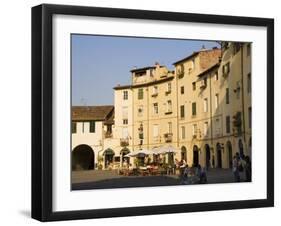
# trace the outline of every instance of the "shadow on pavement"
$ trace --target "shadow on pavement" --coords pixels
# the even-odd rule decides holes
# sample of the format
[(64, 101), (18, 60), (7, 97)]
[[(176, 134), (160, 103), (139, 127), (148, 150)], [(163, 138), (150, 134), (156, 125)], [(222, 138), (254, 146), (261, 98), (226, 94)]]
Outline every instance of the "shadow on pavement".
[(164, 186), (179, 185), (180, 185), (180, 180), (178, 179), (166, 176), (148, 176), (146, 177), (131, 177), (117, 178), (98, 181), (93, 182), (77, 183), (72, 184), (72, 190), (79, 190), (98, 189), (104, 189), (121, 188), (142, 187)]

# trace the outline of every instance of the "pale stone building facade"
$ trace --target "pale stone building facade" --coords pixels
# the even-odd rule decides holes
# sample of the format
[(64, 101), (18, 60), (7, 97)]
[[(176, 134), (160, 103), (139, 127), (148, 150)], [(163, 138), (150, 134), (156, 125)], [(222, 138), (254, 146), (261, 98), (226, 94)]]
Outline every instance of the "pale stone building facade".
[[(179, 151), (173, 155), (168, 155), (165, 161), (169, 164), (177, 158), (178, 160), (185, 159), (189, 166), (199, 164), (206, 167), (231, 168), (233, 155), (237, 152), (251, 157), (251, 43), (243, 43), (221, 42), (222, 48), (202, 49), (174, 63), (175, 71), (169, 71), (165, 66), (161, 66), (157, 63), (153, 66), (142, 68), (136, 68), (131, 71), (132, 82), (128, 85), (119, 85), (114, 88), (114, 126), (112, 122), (112, 138), (99, 136), (104, 146), (95, 149), (103, 149), (97, 156), (101, 155), (107, 149), (112, 150), (113, 155), (110, 161), (121, 166), (125, 160), (133, 164), (134, 157), (129, 158), (125, 155), (144, 149), (151, 149), (167, 145), (171, 145)], [(80, 136), (78, 143), (86, 143), (90, 141)], [(103, 158), (103, 167), (107, 167), (106, 162)], [(99, 143), (92, 139), (91, 143)], [(73, 140), (77, 140), (74, 135)]]

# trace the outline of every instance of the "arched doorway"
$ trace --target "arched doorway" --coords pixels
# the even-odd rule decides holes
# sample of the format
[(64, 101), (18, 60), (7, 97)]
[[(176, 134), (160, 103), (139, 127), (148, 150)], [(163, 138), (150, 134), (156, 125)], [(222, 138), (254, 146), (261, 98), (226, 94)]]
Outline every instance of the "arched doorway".
[(232, 168), (233, 156), (232, 149), (232, 145), (230, 141), (227, 141), (226, 145), (228, 156), (228, 164), (229, 168)]
[(185, 146), (182, 146), (181, 149), (181, 160), (185, 160), (186, 163), (187, 161), (187, 150)]
[(72, 154), (72, 170), (89, 170), (94, 169), (95, 163), (94, 152), (90, 146), (83, 144), (81, 145), (79, 145), (73, 149)]
[(216, 147), (217, 155), (217, 168), (222, 168), (222, 149), (220, 143), (217, 143)]
[(126, 155), (130, 153), (130, 150), (129, 149), (125, 147), (126, 148), (124, 148), (120, 151), (121, 161), (122, 166), (123, 164), (127, 164), (129, 167), (130, 161), (130, 157), (126, 156)]
[(193, 148), (193, 166), (196, 167), (198, 166), (199, 162), (199, 149), (197, 145), (194, 145)]
[(113, 158), (115, 154), (113, 150), (109, 148), (105, 150), (103, 154), (104, 155), (105, 167), (106, 168), (107, 168), (111, 165), (113, 164)]
[(238, 143), (239, 151), (239, 155), (242, 156), (244, 155), (243, 143), (241, 139), (239, 139)]
[(210, 148), (208, 144), (206, 144), (205, 147), (205, 166), (208, 170), (210, 167), (211, 162), (209, 161), (211, 161), (211, 157)]

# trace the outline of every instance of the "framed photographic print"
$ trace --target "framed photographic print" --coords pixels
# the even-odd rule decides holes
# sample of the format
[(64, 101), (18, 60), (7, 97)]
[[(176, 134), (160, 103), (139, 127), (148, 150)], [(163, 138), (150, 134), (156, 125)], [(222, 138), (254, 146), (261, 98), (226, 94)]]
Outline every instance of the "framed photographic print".
[(41, 221), (47, 221), (143, 215), (246, 208), (269, 207), (274, 204), (274, 19), (152, 11), (43, 4), (32, 8), (32, 217)]

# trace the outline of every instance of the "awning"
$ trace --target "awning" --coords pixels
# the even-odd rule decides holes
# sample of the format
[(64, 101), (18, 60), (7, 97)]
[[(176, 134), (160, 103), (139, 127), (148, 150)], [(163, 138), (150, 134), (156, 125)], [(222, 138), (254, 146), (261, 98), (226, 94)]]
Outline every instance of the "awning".
[(145, 149), (141, 149), (143, 150), (137, 150), (133, 152), (126, 155), (125, 157), (143, 157), (147, 155), (152, 154), (151, 150)]
[(126, 155), (130, 153), (130, 150), (128, 148), (124, 148), (120, 151), (120, 155)]
[(166, 145), (168, 146), (163, 146), (153, 149), (154, 154), (160, 154), (175, 153), (179, 151), (179, 150), (175, 148), (171, 145)]
[(111, 149), (110, 148), (106, 149), (103, 153), (103, 155), (115, 155), (114, 151)]

